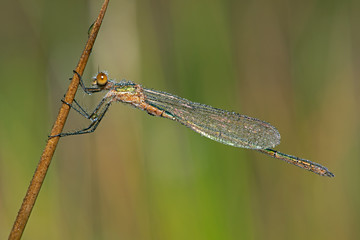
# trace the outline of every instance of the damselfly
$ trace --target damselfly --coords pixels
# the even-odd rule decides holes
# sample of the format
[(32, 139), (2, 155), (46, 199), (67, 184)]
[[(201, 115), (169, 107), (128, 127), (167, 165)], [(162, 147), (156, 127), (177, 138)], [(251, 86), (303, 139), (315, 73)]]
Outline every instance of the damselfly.
[(99, 72), (94, 79), (91, 87), (85, 87), (79, 75), (80, 81), (80, 85), (87, 94), (106, 91), (105, 95), (93, 112), (89, 114), (74, 100), (75, 105), (69, 105), (82, 115), (91, 120), (91, 124), (82, 130), (56, 135), (61, 137), (65, 136), (89, 133), (93, 132), (97, 127), (112, 103), (116, 101), (128, 104), (145, 111), (151, 115), (167, 118), (178, 122), (188, 127), (201, 135), (221, 143), (237, 147), (252, 149), (292, 164), (323, 176), (335, 177), (326, 167), (308, 160), (285, 154), (271, 149), (280, 143), (280, 135), (277, 129), (268, 123), (255, 118), (211, 107), (203, 104), (192, 102), (186, 99), (161, 91), (145, 88), (138, 84), (128, 81), (115, 82), (109, 79), (107, 73), (103, 72)]

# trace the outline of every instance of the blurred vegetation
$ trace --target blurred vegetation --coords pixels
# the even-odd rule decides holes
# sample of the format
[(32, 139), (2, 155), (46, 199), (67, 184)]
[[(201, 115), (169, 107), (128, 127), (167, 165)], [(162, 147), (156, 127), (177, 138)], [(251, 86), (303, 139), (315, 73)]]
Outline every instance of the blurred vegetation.
[[(111, 2), (84, 78), (88, 84), (98, 68), (108, 70), (113, 78), (131, 80), (150, 88), (166, 91), (188, 99), (259, 118), (275, 125), (282, 135), (282, 143), (277, 150), (321, 163), (335, 173), (335, 179), (324, 178), (249, 150), (234, 148), (209, 140), (174, 122), (150, 116), (141, 111), (115, 103), (94, 134), (62, 138), (24, 234), (23, 239), (215, 239), (360, 239), (360, 231), (359, 147), (360, 135), (359, 110), (360, 14), (360, 2), (355, 0), (333, 1), (243, 1), (219, 0), (181, 1), (139, 0)], [(0, 99), (0, 238), (5, 239), (8, 235), (42, 151), (66, 89), (87, 37), (87, 31), (99, 11), (101, 1), (20, 1), (7, 1), (2, 6), (0, 17), (2, 23), (0, 65), (1, 78)], [(79, 129), (87, 124), (73, 111), (67, 124), (67, 130)], [(91, 109), (99, 97), (90, 97), (79, 91), (77, 99)]]

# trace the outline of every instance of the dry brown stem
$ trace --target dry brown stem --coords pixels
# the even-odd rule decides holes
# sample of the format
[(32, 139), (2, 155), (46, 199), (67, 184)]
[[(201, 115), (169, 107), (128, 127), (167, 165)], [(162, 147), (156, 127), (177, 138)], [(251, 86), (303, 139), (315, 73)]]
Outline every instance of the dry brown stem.
[[(59, 140), (59, 137), (48, 138), (47, 143), (30, 184), (11, 231), (9, 237), (10, 240), (20, 239), (22, 235), (27, 222), (29, 218), (45, 177), (52, 158)], [(92, 49), (103, 19), (109, 2), (109, 0), (105, 0), (101, 9), (98, 17), (92, 29), (85, 47), (77, 66), (76, 71), (81, 75), (83, 73)], [(61, 133), (67, 118), (70, 108), (67, 104), (62, 104), (58, 115), (51, 132), (51, 136), (56, 135)], [(79, 83), (79, 79), (77, 74), (74, 74), (65, 97), (65, 102), (72, 103), (74, 99)]]

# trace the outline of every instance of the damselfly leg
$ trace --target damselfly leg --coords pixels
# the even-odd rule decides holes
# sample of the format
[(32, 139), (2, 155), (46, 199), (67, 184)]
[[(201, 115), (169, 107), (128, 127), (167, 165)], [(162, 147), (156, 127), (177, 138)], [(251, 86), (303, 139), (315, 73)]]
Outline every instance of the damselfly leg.
[[(72, 105), (68, 105), (70, 106), (79, 113), (86, 118), (90, 120), (91, 120), (91, 122), (89, 126), (83, 129), (77, 131), (61, 133), (56, 135), (50, 136), (48, 137), (61, 137), (73, 135), (77, 135), (89, 133), (94, 132), (106, 113), (109, 108), (111, 104), (111, 100), (109, 101), (105, 101), (108, 99), (102, 99), (102, 100), (99, 104), (91, 114), (89, 114), (84, 110), (83, 110), (84, 112), (83, 113), (77, 109)], [(80, 109), (83, 109), (78, 103), (77, 103)]]

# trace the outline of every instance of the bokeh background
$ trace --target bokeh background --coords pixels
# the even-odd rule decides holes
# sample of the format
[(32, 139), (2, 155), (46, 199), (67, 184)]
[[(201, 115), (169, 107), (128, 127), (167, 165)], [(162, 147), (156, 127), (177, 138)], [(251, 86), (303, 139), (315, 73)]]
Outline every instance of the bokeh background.
[[(196, 1), (180, 0), (111, 1), (84, 77), (87, 84), (98, 69), (108, 70), (113, 78), (120, 80), (124, 78), (198, 102), (259, 118), (275, 125), (282, 135), (282, 143), (275, 149), (321, 163), (335, 173), (336, 177), (332, 179), (319, 176), (253, 151), (226, 146), (203, 137), (175, 122), (151, 116), (143, 112), (121, 104), (114, 104), (94, 134), (62, 138), (22, 239), (152, 239), (156, 240), (219, 239), (360, 239), (360, 191), (359, 187), (360, 151), (359, 95), (360, 91), (360, 2), (355, 0), (334, 1), (314, 0), (295, 1), (275, 0), (200, 0)], [(43, 149), (71, 77), (87, 38), (88, 28), (95, 19), (102, 1), (61, 1), (17, 0), (4, 2), (1, 7), (0, 68), (0, 239), (7, 238)], [(66, 125), (67, 131), (79, 129), (89, 124), (73, 111)], [(76, 98), (90, 110), (102, 95), (87, 96), (80, 89)]]

